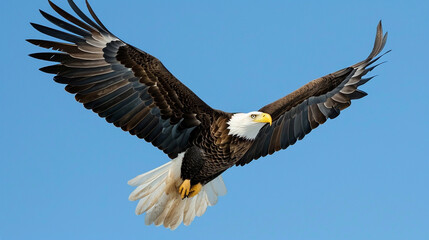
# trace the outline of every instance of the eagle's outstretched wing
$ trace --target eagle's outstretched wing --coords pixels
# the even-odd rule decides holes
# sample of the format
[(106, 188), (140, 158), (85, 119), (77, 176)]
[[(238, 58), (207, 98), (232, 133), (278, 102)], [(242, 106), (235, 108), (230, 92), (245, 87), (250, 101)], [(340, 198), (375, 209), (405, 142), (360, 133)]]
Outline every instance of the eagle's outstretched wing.
[(301, 139), (313, 129), (322, 124), (329, 118), (333, 119), (339, 115), (340, 111), (350, 106), (351, 100), (362, 98), (368, 94), (358, 89), (360, 85), (364, 84), (372, 78), (362, 78), (365, 74), (374, 69), (377, 65), (370, 66), (382, 56), (375, 58), (382, 50), (386, 42), (387, 34), (383, 35), (382, 25), (380, 21), (377, 28), (376, 38), (372, 52), (365, 60), (354, 65), (314, 80), (288, 95), (274, 102), (263, 107), (259, 111), (271, 114), (273, 121), (272, 126), (266, 125), (261, 129), (249, 151), (235, 165), (244, 165), (256, 159), (286, 148)]
[(29, 39), (30, 43), (45, 48), (60, 51), (58, 52), (47, 52), (31, 54), (30, 56), (44, 60), (57, 62), (58, 64), (41, 68), (43, 72), (55, 74), (54, 80), (60, 83), (67, 84), (66, 91), (75, 94), (76, 100), (84, 104), (85, 108), (92, 110), (109, 122), (151, 143), (173, 158), (185, 148), (191, 132), (200, 122), (196, 113), (201, 112), (209, 113), (212, 109), (168, 71), (158, 59), (122, 41), (107, 30), (94, 13), (89, 4), (86, 3), (93, 20), (88, 17), (77, 7), (73, 1), (69, 0), (70, 6), (81, 19), (76, 18), (49, 1), (53, 9), (67, 21), (62, 20), (42, 11), (42, 15), (52, 23), (69, 32), (65, 32), (32, 23), (33, 27), (45, 34), (65, 41), (69, 43)]

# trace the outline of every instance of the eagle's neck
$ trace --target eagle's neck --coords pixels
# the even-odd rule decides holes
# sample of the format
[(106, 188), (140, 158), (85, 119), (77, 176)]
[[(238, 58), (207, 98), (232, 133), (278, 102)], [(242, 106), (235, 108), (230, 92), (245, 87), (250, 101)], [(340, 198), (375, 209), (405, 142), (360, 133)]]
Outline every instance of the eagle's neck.
[(249, 114), (241, 113), (237, 113), (232, 115), (230, 119), (227, 123), (228, 125), (229, 133), (227, 134), (234, 136), (242, 138), (248, 140), (254, 140), (258, 134), (260, 130), (265, 124), (266, 123), (254, 122), (250, 117), (249, 119)]

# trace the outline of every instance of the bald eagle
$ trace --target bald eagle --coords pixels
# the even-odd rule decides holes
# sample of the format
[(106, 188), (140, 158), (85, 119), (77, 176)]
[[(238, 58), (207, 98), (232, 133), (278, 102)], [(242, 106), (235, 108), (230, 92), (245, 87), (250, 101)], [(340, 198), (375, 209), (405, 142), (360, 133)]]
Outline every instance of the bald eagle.
[(365, 60), (351, 66), (312, 81), (288, 95), (255, 111), (247, 113), (230, 113), (214, 109), (209, 106), (167, 70), (158, 59), (145, 52), (122, 41), (108, 30), (97, 17), (87, 1), (86, 4), (92, 19), (83, 13), (72, 0), (67, 1), (78, 17), (70, 14), (49, 1), (50, 7), (64, 19), (57, 18), (43, 11), (39, 11), (50, 22), (67, 31), (62, 31), (37, 24), (31, 23), (34, 28), (47, 35), (66, 42), (30, 39), (26, 41), (38, 46), (56, 51), (30, 54), (34, 58), (53, 62), (57, 64), (41, 68), (43, 72), (55, 74), (54, 81), (66, 85), (65, 90), (75, 95), (76, 100), (117, 127), (151, 143), (168, 155), (171, 161), (153, 170), (138, 176), (128, 182), (132, 186), (136, 187), (128, 198), (133, 201), (139, 200), (136, 209), (136, 214), (146, 213), (145, 223), (159, 225), (174, 229), (182, 223), (189, 225), (196, 216), (201, 216), (208, 206), (215, 205), (219, 197), (227, 193), (221, 174), (232, 166), (242, 166), (252, 161), (292, 145), (328, 119), (336, 118), (340, 112), (351, 105), (351, 100), (361, 98), (368, 95), (357, 88), (371, 79), (362, 77), (378, 65), (373, 65), (382, 55), (377, 57), (386, 43), (387, 33), (383, 35), (381, 21), (378, 25), (373, 50)]

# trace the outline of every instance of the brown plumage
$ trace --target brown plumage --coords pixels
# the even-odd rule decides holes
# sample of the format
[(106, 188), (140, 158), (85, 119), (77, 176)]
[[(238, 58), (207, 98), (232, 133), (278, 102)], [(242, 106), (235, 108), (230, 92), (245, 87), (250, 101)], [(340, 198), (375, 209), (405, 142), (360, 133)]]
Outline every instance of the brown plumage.
[[(87, 16), (70, 0), (69, 4), (80, 19), (73, 16), (49, 1), (51, 6), (65, 21), (41, 11), (47, 20), (69, 32), (65, 32), (32, 23), (33, 27), (45, 34), (69, 43), (32, 39), (27, 41), (40, 47), (58, 51), (31, 54), (32, 57), (58, 63), (39, 69), (47, 73), (55, 74), (54, 80), (59, 83), (66, 84), (65, 90), (75, 95), (77, 101), (117, 127), (149, 142), (167, 154), (173, 161), (159, 168), (139, 176), (129, 182), (138, 187), (130, 196), (131, 200), (140, 200), (135, 213), (147, 212), (146, 223), (163, 224), (167, 227), (174, 228), (183, 221), (188, 225), (195, 216), (203, 213), (208, 205), (215, 205), (218, 196), (224, 194), (223, 182), (219, 175), (233, 165), (244, 165), (254, 160), (290, 146), (328, 119), (337, 117), (342, 110), (350, 106), (351, 100), (361, 98), (367, 94), (357, 88), (372, 78), (361, 78), (376, 66), (370, 66), (382, 56), (375, 58), (382, 51), (388, 34), (384, 35), (380, 22), (377, 28), (377, 33), (373, 50), (365, 60), (349, 67), (315, 80), (288, 95), (249, 114), (233, 114), (213, 109), (204, 102), (168, 71), (158, 59), (124, 42), (108, 31), (95, 14), (87, 1), (87, 6), (93, 20)], [(193, 196), (195, 200), (181, 199), (177, 192), (186, 189), (186, 193), (182, 197)]]

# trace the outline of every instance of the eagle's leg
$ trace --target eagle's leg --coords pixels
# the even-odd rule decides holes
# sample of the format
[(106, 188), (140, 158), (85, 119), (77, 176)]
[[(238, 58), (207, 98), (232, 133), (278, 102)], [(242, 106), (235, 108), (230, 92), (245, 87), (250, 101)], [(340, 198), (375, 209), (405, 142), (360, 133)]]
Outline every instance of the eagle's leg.
[(189, 195), (191, 188), (191, 184), (189, 179), (185, 179), (187, 180), (184, 180), (182, 184), (180, 185), (179, 190), (179, 194), (180, 194), (182, 199), (183, 199)]
[(195, 178), (200, 172), (203, 166), (205, 161), (203, 151), (199, 147), (193, 146), (186, 150), (185, 154), (182, 161), (181, 170), (181, 177), (184, 181), (179, 188), (179, 193), (182, 199), (188, 197), (192, 197), (198, 194), (202, 188), (202, 184), (197, 180)]

